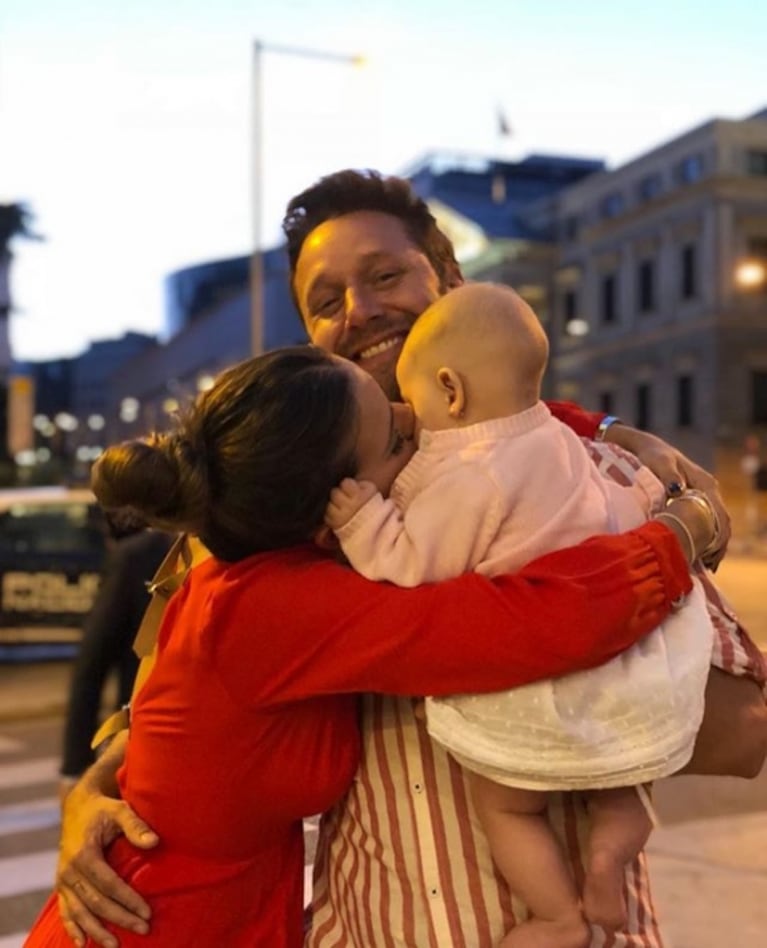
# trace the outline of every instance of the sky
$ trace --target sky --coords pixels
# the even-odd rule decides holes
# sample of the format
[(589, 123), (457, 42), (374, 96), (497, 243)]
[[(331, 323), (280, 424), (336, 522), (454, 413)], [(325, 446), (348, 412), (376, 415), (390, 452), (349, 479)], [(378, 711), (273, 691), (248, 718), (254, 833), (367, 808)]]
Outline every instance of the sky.
[[(439, 150), (516, 159), (534, 151), (605, 159), (612, 168), (713, 117), (741, 119), (767, 106), (767, 4), (731, 0), (471, 0), (130, 0), (2, 0), (0, 7), (0, 203), (27, 201), (44, 242), (14, 241), (12, 352), (19, 361), (78, 355), (94, 340), (119, 337), (126, 331), (163, 332), (163, 280), (171, 271), (200, 262), (249, 253), (259, 230), (267, 247), (277, 243), (282, 210), (290, 196), (325, 174), (351, 165), (399, 174), (427, 152)], [(266, 45), (261, 60), (261, 210), (255, 223), (253, 173), (252, 48), (256, 38)], [(366, 59), (362, 66), (301, 55), (307, 49)], [(498, 136), (499, 109), (513, 130), (510, 138)]]

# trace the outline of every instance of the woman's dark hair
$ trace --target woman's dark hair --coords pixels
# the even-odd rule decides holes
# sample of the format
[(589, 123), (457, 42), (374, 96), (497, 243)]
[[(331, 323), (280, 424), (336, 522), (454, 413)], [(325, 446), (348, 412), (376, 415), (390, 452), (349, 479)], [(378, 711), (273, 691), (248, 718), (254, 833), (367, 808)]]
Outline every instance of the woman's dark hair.
[(311, 346), (297, 346), (268, 353), (227, 370), (180, 418), (173, 432), (153, 435), (146, 441), (133, 440), (108, 448), (92, 468), (92, 489), (106, 510), (128, 510), (151, 525), (171, 531), (186, 531), (198, 535), (215, 556), (233, 562), (251, 554), (306, 542), (322, 523), (330, 491), (343, 477), (354, 475), (357, 409), (350, 376), (337, 359)]
[(440, 282), (440, 288), (444, 293), (460, 271), (451, 241), (439, 228), (426, 203), (416, 194), (407, 180), (393, 176), (384, 176), (372, 170), (363, 171), (348, 169), (324, 177), (289, 202), (282, 224), (287, 241), (292, 297), (300, 311), (295, 293), (294, 281), (297, 262), (305, 239), (314, 229), (326, 221), (359, 211), (376, 211), (396, 217), (402, 222), (410, 238), (429, 260)]

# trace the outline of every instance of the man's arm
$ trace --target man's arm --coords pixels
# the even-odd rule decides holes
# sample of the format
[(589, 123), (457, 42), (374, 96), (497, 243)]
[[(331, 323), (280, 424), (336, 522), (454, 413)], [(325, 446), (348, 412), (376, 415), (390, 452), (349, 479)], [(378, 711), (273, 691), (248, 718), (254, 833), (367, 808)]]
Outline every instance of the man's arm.
[(104, 754), (83, 776), (67, 797), (62, 815), (62, 830), (56, 880), (60, 913), (67, 934), (78, 945), (84, 945), (88, 935), (105, 948), (117, 948), (118, 940), (99, 922), (99, 918), (142, 934), (147, 932), (150, 909), (146, 902), (111, 869), (104, 858), (105, 848), (122, 833), (134, 845), (142, 849), (152, 849), (159, 841), (156, 835), (118, 796), (116, 774), (124, 758), (128, 734), (126, 730), (118, 735)]

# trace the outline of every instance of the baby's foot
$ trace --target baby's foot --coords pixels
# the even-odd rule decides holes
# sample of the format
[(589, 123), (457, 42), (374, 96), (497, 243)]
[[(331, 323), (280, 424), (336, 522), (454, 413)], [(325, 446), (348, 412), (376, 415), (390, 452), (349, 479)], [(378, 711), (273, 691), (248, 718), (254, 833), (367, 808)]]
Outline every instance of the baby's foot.
[(624, 892), (624, 864), (618, 855), (608, 850), (600, 850), (591, 854), (586, 871), (583, 893), (583, 906), (585, 915), (592, 924), (600, 926), (608, 931), (613, 931), (624, 927), (627, 919), (627, 907)]

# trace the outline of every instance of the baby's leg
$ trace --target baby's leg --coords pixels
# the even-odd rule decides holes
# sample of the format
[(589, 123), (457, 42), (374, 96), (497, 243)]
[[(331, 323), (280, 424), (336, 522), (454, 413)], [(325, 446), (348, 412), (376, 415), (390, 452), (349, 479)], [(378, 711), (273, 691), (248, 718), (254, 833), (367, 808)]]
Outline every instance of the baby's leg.
[(583, 907), (589, 921), (608, 930), (614, 930), (626, 926), (627, 910), (624, 892), (625, 868), (641, 851), (646, 843), (652, 828), (652, 821), (636, 789), (628, 787), (590, 792), (588, 796), (588, 805), (591, 822), (588, 859), (584, 884)]
[(512, 891), (525, 902), (532, 916), (529, 920), (514, 927), (500, 943), (499, 948), (586, 948), (590, 941), (590, 929), (582, 915), (576, 888), (558, 841), (552, 831), (547, 818), (545, 794), (502, 786), (473, 773), (470, 777), (472, 792), (478, 814), (488, 839), (494, 861)]

